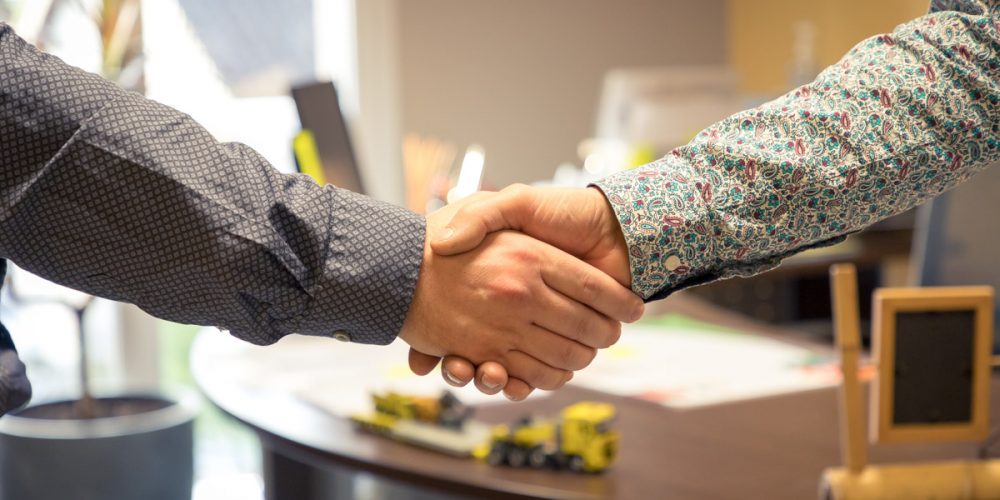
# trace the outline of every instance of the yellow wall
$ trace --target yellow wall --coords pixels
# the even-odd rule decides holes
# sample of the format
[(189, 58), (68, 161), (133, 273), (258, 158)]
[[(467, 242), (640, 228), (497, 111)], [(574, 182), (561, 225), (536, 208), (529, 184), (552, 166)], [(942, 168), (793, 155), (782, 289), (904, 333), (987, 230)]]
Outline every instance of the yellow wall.
[(793, 41), (793, 25), (796, 21), (805, 20), (812, 22), (816, 29), (815, 48), (816, 61), (819, 70), (838, 61), (850, 48), (871, 35), (890, 31), (898, 24), (923, 15), (927, 10), (930, 0), (728, 0), (728, 57), (740, 76), (743, 90), (751, 94), (774, 95), (789, 91), (788, 64), (791, 58)]

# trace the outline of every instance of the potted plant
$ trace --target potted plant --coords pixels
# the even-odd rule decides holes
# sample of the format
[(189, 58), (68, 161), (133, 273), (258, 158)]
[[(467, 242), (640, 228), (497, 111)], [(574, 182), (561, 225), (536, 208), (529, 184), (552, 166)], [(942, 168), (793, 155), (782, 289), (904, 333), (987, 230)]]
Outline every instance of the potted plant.
[[(193, 420), (197, 410), (192, 401), (177, 401), (156, 394), (132, 394), (96, 397), (90, 389), (87, 356), (87, 339), (84, 317), (94, 297), (87, 297), (80, 306), (59, 302), (74, 310), (78, 329), (81, 396), (77, 399), (42, 402), (0, 417), (0, 498), (79, 499), (171, 499), (190, 498), (193, 482)], [(10, 286), (10, 297), (19, 300), (14, 288)]]
[[(192, 400), (179, 401), (156, 394), (126, 394), (95, 396), (91, 391), (88, 371), (87, 338), (84, 319), (94, 297), (87, 297), (77, 303), (55, 300), (75, 312), (79, 343), (79, 378), (81, 393), (78, 399), (40, 402), (0, 418), (0, 498), (11, 499), (158, 499), (171, 500), (190, 498), (193, 482), (193, 420), (196, 410)], [(140, 89), (142, 84), (139, 60), (140, 47), (138, 0), (104, 0), (94, 15), (103, 43), (103, 74), (134, 90)], [(44, 3), (43, 20), (49, 17), (58, 0), (44, 0), (29, 6), (35, 8)], [(9, 282), (7, 287), (12, 300), (26, 301)]]

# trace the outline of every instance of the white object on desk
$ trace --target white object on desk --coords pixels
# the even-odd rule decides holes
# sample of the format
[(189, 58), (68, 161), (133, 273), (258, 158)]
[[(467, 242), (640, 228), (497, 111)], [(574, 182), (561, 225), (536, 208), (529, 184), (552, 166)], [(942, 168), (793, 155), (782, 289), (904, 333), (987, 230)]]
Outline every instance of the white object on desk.
[[(445, 383), (437, 371), (423, 377), (413, 374), (408, 367), (408, 345), (399, 340), (387, 346), (376, 346), (338, 342), (329, 338), (291, 335), (270, 346), (257, 346), (239, 340), (214, 328), (206, 328), (199, 333), (192, 348), (192, 366), (215, 377), (226, 377), (249, 389), (280, 395), (293, 395), (334, 415), (346, 418), (354, 414), (371, 412), (372, 406), (371, 393), (391, 391), (421, 396), (435, 396), (449, 389), (466, 405), (506, 401), (502, 395), (489, 396), (481, 393), (471, 384), (463, 388), (454, 388)], [(544, 392), (536, 391), (529, 397), (539, 397)]]
[(642, 398), (674, 408), (689, 408), (832, 386), (840, 382), (840, 373), (832, 356), (764, 337), (748, 334), (697, 329), (693, 327), (669, 328), (647, 325), (623, 325), (622, 337), (617, 344), (600, 352), (591, 366), (576, 373), (571, 384), (612, 394)]
[[(648, 325), (624, 325), (621, 339), (615, 346), (601, 351), (589, 367), (576, 373), (571, 384), (616, 395), (641, 398), (675, 408), (690, 408), (833, 386), (840, 382), (840, 371), (832, 355), (756, 335), (699, 328), (695, 326), (667, 327)], [(255, 346), (209, 328), (200, 334), (193, 349), (197, 356), (193, 363), (219, 377), (230, 377), (245, 387), (278, 395), (296, 397), (339, 417), (372, 411), (371, 393), (390, 391), (423, 396), (437, 396), (444, 390), (451, 390), (467, 405), (505, 401), (501, 395), (486, 396), (471, 386), (454, 388), (446, 384), (437, 372), (421, 377), (414, 375), (407, 366), (408, 345), (399, 340), (387, 346), (371, 346), (338, 342), (322, 337), (289, 336), (272, 346)], [(545, 391), (535, 391), (531, 397), (544, 396)]]

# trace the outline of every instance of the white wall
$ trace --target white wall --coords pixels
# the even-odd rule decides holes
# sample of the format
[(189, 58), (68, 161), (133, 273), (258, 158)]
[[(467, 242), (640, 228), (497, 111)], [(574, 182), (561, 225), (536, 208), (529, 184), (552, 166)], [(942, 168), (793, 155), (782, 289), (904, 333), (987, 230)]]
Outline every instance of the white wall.
[(684, 1), (680, 0), (395, 0), (402, 131), (419, 133), (454, 142), (461, 148), (474, 141), (483, 145), (487, 154), (486, 177), (495, 185), (548, 179), (559, 162), (578, 162), (575, 149), (580, 140), (593, 135), (603, 73), (614, 67), (711, 64), (725, 63), (725, 5), (723, 0)]

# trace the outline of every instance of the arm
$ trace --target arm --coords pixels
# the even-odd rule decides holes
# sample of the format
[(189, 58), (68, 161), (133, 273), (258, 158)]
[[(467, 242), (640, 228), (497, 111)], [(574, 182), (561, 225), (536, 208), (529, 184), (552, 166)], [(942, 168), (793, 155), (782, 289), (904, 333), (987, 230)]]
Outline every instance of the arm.
[(425, 218), (403, 209), (329, 186), (321, 187), (304, 175), (282, 175), (246, 145), (219, 143), (190, 117), (69, 66), (33, 48), (0, 23), (0, 255), (54, 281), (104, 297), (135, 303), (150, 313), (174, 321), (220, 326), (247, 341), (267, 345), (290, 333), (331, 336), (363, 343), (388, 344), (399, 334), (414, 348), (436, 355), (454, 353), (479, 362), (498, 358), (512, 374), (553, 389), (593, 358), (594, 348), (609, 345), (618, 335), (619, 324), (610, 317), (628, 317), (642, 302), (618, 283), (570, 255), (521, 235), (500, 235), (478, 252), (450, 258), (432, 257), (425, 243)]
[(892, 34), (876, 36), (859, 44), (837, 64), (823, 71), (815, 81), (761, 107), (736, 114), (700, 133), (695, 140), (653, 164), (606, 178), (597, 184), (609, 198), (629, 244), (633, 289), (646, 299), (660, 299), (675, 290), (721, 278), (750, 275), (769, 270), (790, 254), (840, 241), (845, 235), (910, 208), (954, 186), (1000, 157), (1000, 72), (998, 18), (990, 12), (1000, 4), (996, 1), (937, 2), (931, 14), (898, 27)]
[(188, 116), (65, 64), (25, 43), (7, 26), (0, 23), (0, 201), (0, 255), (29, 270), (54, 281), (104, 297), (132, 302), (156, 316), (179, 322), (221, 326), (242, 339), (268, 345), (291, 332), (324, 336), (343, 330), (356, 342), (383, 344), (393, 341), (404, 320), (421, 265), (425, 219), (407, 211), (332, 187), (320, 187), (304, 176), (279, 174), (263, 158), (244, 145), (220, 143)]
[[(700, 133), (693, 142), (644, 167), (612, 176), (597, 183), (611, 207), (590, 218), (577, 218), (579, 225), (564, 223), (575, 208), (588, 205), (589, 190), (556, 191), (518, 189), (499, 194), (460, 211), (449, 224), (451, 237), (433, 240), (434, 251), (449, 255), (475, 246), (487, 232), (511, 227), (551, 241), (555, 235), (569, 241), (580, 234), (604, 232), (605, 248), (613, 248), (618, 260), (628, 258), (632, 289), (648, 300), (662, 298), (679, 289), (725, 277), (756, 274), (775, 266), (784, 257), (809, 248), (838, 242), (847, 234), (912, 207), (957, 184), (1000, 157), (1000, 70), (997, 1), (935, 1), (931, 14), (897, 28), (894, 33), (865, 40), (811, 83), (759, 108), (734, 115)], [(454, 356), (444, 363), (460, 385), (472, 378), (473, 368)], [(504, 383), (506, 375), (500, 367), (483, 364), (476, 375), (477, 384), (486, 373), (490, 385)], [(615, 246), (605, 226), (608, 218), (618, 221), (626, 244)], [(588, 259), (591, 245), (566, 250)], [(520, 381), (514, 381), (518, 398), (531, 390)], [(616, 274), (613, 257), (603, 269)]]

